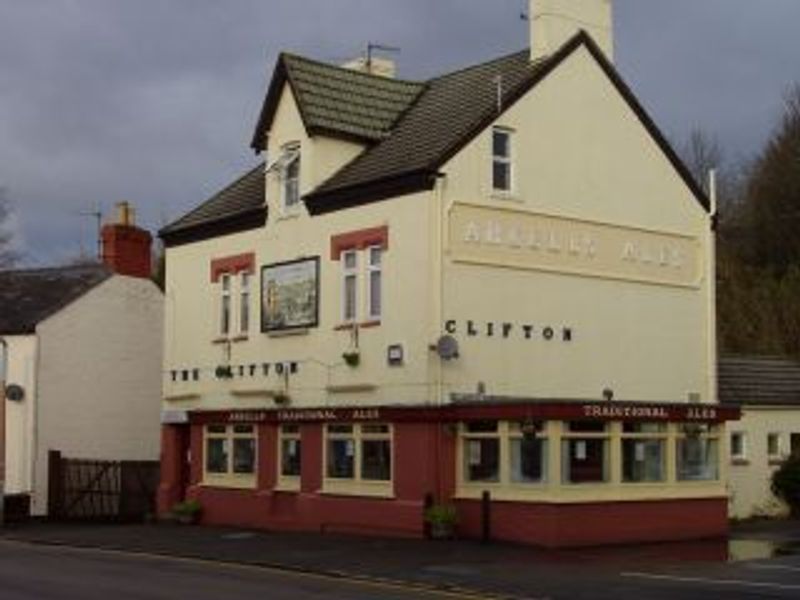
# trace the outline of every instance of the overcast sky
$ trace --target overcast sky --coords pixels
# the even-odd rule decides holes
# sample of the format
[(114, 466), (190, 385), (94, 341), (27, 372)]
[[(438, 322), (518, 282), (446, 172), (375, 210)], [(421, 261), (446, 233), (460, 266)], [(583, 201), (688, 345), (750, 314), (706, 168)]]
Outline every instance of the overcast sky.
[[(518, 17), (527, 0), (0, 0), (0, 182), (15, 205), (21, 244), (28, 264), (43, 265), (69, 259), (94, 249), (94, 228), (89, 218), (78, 216), (99, 202), (107, 213), (119, 199), (135, 204), (141, 224), (154, 230), (202, 201), (257, 161), (248, 145), (278, 51), (288, 50), (335, 63), (357, 55), (370, 40), (403, 48), (396, 58), (402, 78), (424, 78), (528, 46), (528, 25)], [(615, 0), (616, 57), (618, 69), (669, 138), (680, 141), (698, 126), (718, 137), (730, 159), (755, 154), (780, 115), (782, 97), (791, 82), (800, 81), (800, 0)]]

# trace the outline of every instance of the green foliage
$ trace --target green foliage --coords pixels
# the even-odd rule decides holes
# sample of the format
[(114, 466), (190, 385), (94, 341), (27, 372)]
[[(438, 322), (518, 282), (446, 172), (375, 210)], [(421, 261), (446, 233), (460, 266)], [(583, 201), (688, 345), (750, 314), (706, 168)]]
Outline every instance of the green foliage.
[(191, 499), (186, 501), (176, 503), (172, 508), (172, 513), (177, 516), (190, 517), (198, 517), (202, 510), (202, 507), (199, 501), (195, 499)]
[(800, 456), (794, 455), (783, 462), (783, 463), (772, 475), (771, 487), (773, 494), (784, 501), (790, 508), (793, 515), (800, 516)]
[[(782, 121), (763, 150), (748, 168), (740, 168), (737, 177), (728, 177), (725, 202), (720, 201), (721, 213), (718, 241), (717, 280), (718, 333), (720, 349), (723, 353), (784, 354), (800, 356), (800, 236), (795, 233), (800, 220), (800, 85), (788, 94)], [(734, 189), (730, 182), (739, 181), (738, 189)]]
[(425, 510), (424, 517), (425, 521), (435, 526), (452, 526), (456, 525), (458, 520), (455, 506), (447, 504), (435, 504)]

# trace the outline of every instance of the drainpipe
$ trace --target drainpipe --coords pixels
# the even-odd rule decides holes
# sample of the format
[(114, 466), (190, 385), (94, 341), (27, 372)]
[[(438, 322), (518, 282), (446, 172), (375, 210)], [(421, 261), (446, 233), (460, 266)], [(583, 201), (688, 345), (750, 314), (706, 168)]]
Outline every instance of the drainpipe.
[(4, 338), (0, 338), (0, 526), (5, 525), (5, 502), (4, 504), (6, 470), (5, 466), (6, 456), (6, 400), (5, 396), (8, 359), (8, 345)]

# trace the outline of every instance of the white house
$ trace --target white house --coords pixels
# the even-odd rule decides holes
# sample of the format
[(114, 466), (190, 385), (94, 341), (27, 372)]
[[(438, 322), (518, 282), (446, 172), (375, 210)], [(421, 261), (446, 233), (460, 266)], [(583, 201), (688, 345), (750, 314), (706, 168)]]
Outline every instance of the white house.
[(788, 510), (784, 503), (773, 495), (770, 488), (772, 474), (787, 456), (800, 453), (800, 362), (790, 357), (767, 357), (723, 356), (719, 364), (719, 394), (721, 403), (741, 406), (742, 412), (741, 420), (730, 425), (729, 459), (730, 515), (735, 518), (784, 516)]
[(104, 264), (0, 272), (0, 335), (7, 365), (5, 411), (6, 494), (30, 494), (32, 515), (45, 515), (47, 510), (47, 451), (58, 450), (68, 457), (127, 460), (156, 460), (159, 452), (160, 375), (162, 356), (163, 295), (150, 278), (150, 234), (130, 224), (127, 210), (123, 211), (126, 221), (104, 227)]

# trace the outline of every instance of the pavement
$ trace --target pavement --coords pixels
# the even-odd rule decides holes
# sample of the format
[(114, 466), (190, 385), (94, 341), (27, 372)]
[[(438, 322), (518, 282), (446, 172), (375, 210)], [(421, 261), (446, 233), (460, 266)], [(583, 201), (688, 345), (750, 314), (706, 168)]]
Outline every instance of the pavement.
[(297, 574), (311, 574), (334, 581), (371, 582), (403, 586), (408, 589), (446, 592), (460, 596), (523, 598), (707, 598), (709, 593), (726, 597), (800, 597), (800, 521), (764, 521), (734, 525), (730, 539), (552, 551), (501, 543), (484, 545), (469, 541), (435, 541), (256, 531), (227, 528), (160, 524), (136, 525), (67, 524), (35, 522), (0, 529), (0, 540), (32, 546), (88, 548), (147, 557), (178, 557), (217, 564), (244, 565)]

